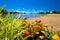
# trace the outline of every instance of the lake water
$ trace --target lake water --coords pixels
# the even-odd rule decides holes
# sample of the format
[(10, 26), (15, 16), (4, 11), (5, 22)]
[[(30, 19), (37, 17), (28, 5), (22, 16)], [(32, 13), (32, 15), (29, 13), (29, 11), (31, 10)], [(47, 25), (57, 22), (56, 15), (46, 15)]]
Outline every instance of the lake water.
[[(13, 14), (13, 16), (16, 18), (16, 17), (21, 17), (21, 18), (24, 18), (25, 17), (25, 18), (33, 18), (33, 17), (39, 17), (39, 16), (43, 16), (47, 14)], [(11, 14), (12, 15), (12, 14)]]

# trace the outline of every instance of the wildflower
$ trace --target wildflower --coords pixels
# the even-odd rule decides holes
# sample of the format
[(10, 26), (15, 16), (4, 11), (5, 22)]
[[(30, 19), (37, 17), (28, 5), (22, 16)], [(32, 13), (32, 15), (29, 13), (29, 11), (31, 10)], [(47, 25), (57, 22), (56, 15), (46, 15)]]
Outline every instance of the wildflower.
[(39, 23), (43, 21), (40, 20), (35, 20), (35, 22)]
[(22, 18), (22, 21), (25, 22), (26, 22), (26, 19), (28, 18)]
[(48, 24), (43, 24), (44, 27), (48, 27)]
[(36, 32), (34, 29), (33, 34), (39, 34), (39, 32)]
[(39, 34), (39, 32), (36, 32), (36, 34)]
[(44, 39), (44, 36), (39, 36), (40, 39)]
[(31, 24), (29, 23), (26, 24), (29, 26), (31, 26)]
[(36, 31), (33, 31), (33, 34), (36, 34)]
[(40, 29), (40, 27), (41, 26), (38, 25), (34, 26), (34, 28)]
[(25, 28), (26, 31), (28, 31), (28, 28)]
[(28, 18), (23, 18), (25, 20)]
[(29, 34), (28, 30), (27, 32), (26, 30), (24, 33), (24, 36), (28, 36)]
[(52, 36), (52, 39), (55, 40), (60, 40), (59, 36), (56, 34)]

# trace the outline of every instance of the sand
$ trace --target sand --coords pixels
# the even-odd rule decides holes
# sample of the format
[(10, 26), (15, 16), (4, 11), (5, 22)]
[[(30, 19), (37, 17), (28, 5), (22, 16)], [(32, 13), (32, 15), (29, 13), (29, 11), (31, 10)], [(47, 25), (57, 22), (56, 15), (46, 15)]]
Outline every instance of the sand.
[[(60, 31), (60, 14), (48, 14), (45, 16), (38, 17), (32, 18), (28, 18), (27, 21), (33, 22), (38, 19), (41, 19), (42, 21), (42, 23), (48, 23), (49, 25), (48, 29), (54, 31), (55, 32)], [(53, 28), (52, 29), (52, 27), (53, 27)]]

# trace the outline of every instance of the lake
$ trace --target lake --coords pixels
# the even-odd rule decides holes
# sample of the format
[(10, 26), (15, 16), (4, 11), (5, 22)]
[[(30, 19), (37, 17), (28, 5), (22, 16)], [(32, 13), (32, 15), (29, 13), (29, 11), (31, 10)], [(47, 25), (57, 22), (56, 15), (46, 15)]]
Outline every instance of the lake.
[(27, 18), (30, 18), (42, 16), (45, 16), (47, 14), (10, 14), (13, 15), (16, 19), (16, 17), (25, 18), (23, 17)]

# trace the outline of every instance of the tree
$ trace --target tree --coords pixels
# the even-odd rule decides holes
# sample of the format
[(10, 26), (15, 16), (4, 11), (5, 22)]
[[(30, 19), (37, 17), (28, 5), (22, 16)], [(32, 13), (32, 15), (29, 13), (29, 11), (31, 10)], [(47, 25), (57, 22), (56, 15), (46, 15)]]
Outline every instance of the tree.
[(60, 11), (53, 10), (52, 13), (59, 14), (60, 14)]
[(57, 13), (57, 11), (55, 10), (53, 10), (52, 13)]
[(44, 14), (46, 12), (39, 12), (39, 14)]
[(50, 12), (46, 12), (46, 14), (50, 14)]

